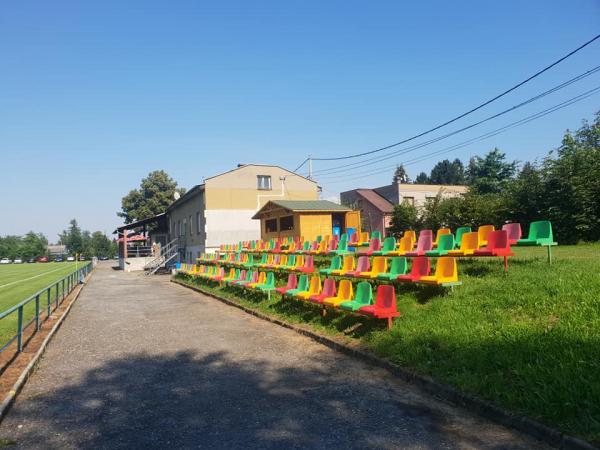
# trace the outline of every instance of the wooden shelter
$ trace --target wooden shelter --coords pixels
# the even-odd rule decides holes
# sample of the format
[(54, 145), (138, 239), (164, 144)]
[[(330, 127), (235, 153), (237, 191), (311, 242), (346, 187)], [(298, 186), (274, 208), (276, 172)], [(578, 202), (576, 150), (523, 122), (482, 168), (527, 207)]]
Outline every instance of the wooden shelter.
[(345, 233), (349, 231), (360, 232), (360, 211), (354, 211), (347, 207), (325, 200), (298, 201), (294, 200), (274, 200), (265, 204), (252, 218), (261, 221), (261, 240), (267, 240), (286, 236), (301, 237), (307, 240), (314, 240), (319, 235), (324, 236)]

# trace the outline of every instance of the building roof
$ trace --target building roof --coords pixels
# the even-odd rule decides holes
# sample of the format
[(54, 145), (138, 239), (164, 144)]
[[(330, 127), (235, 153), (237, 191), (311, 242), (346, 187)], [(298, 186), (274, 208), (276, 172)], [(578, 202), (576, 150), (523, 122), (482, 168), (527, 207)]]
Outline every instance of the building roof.
[(252, 163), (248, 164), (240, 164), (235, 168), (228, 171), (224, 172), (205, 178), (207, 180), (218, 177), (222, 175), (230, 173), (250, 166), (269, 167), (273, 167), (278, 168), (290, 174), (314, 183), (317, 184), (317, 182), (311, 179), (298, 174), (282, 167), (277, 165), (265, 164), (261, 164)]
[(299, 201), (293, 200), (273, 200), (266, 203), (253, 217), (253, 219), (258, 219), (266, 212), (275, 209), (284, 209), (290, 212), (342, 212), (351, 211), (350, 208), (325, 200), (303, 200)]
[(166, 220), (166, 213), (161, 213), (152, 217), (144, 219), (128, 224), (123, 225), (114, 230), (112, 234), (118, 233), (122, 233), (125, 229), (130, 230), (147, 224), (154, 223), (158, 223), (162, 220)]
[(375, 207), (379, 210), (384, 213), (393, 213), (394, 205), (378, 193), (371, 189), (355, 189), (356, 193), (365, 199)]
[(167, 212), (173, 209), (177, 206), (187, 201), (194, 195), (204, 190), (205, 186), (204, 184), (194, 186), (183, 194), (176, 200), (167, 207)]

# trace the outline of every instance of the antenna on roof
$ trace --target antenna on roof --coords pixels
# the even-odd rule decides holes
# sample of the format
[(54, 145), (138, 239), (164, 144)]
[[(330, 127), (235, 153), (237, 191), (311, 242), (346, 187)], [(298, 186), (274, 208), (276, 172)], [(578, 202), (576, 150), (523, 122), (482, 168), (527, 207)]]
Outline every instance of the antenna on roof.
[(173, 195), (175, 201), (179, 199), (180, 197), (180, 193), (177, 191), (175, 191)]

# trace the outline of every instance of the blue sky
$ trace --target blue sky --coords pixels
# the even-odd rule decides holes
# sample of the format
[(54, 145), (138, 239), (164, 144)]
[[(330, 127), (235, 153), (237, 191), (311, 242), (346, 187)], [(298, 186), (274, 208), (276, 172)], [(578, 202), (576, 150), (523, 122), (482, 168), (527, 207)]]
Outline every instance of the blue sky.
[[(24, 1), (0, 4), (0, 147), (2, 182), (0, 235), (41, 230), (51, 239), (75, 216), (84, 228), (109, 232), (119, 223), (120, 199), (153, 169), (164, 169), (187, 188), (240, 162), (275, 163), (293, 169), (309, 154), (324, 157), (363, 152), (401, 140), (462, 112), (518, 82), (600, 32), (600, 2), (593, 0), (570, 2), (519, 1), (491, 2), (439, 2), (277, 1), (162, 2), (144, 1)], [(599, 94), (544, 118), (491, 139), (407, 166), (412, 178), (445, 157), (466, 159), (498, 146), (511, 158), (523, 161), (542, 157), (559, 143), (565, 128), (574, 129), (600, 109)], [(463, 141), (553, 105), (600, 85), (600, 72), (509, 115), (439, 143), (389, 161), (389, 172), (361, 177), (357, 168), (338, 178), (321, 176), (325, 197), (334, 196), (342, 190), (388, 184), (395, 164)], [(598, 41), (533, 82), (432, 137), (500, 111), (600, 64), (600, 45)], [(335, 167), (334, 163), (314, 162), (315, 171)]]

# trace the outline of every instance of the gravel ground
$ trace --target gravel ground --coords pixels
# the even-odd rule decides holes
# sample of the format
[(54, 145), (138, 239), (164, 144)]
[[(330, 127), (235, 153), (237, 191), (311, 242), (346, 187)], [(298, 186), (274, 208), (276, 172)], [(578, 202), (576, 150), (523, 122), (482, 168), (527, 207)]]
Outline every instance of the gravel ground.
[(259, 319), (207, 297), (170, 283), (167, 276), (147, 276), (113, 271), (107, 263), (100, 264), (11, 411), (0, 426), (0, 438), (15, 443), (15, 448), (94, 448), (244, 448), (389, 448), (434, 449), (447, 448), (528, 449), (545, 447), (538, 442), (439, 401), (381, 370), (336, 352), (294, 332)]

